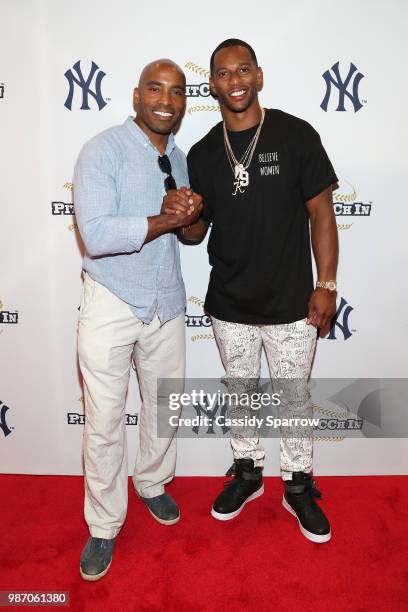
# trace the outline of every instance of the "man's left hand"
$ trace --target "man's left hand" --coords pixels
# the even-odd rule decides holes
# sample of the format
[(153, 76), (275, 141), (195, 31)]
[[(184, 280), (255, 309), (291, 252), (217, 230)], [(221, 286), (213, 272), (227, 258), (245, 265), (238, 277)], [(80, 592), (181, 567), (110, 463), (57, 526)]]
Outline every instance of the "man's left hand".
[(320, 329), (320, 336), (323, 337), (329, 332), (332, 320), (336, 312), (336, 300), (337, 292), (322, 288), (316, 288), (312, 294), (308, 306), (308, 316), (306, 322)]

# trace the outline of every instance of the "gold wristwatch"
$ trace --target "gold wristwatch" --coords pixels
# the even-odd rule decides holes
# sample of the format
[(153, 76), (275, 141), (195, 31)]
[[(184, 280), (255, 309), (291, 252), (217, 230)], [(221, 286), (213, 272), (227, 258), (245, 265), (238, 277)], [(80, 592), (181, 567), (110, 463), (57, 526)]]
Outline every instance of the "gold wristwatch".
[(337, 289), (337, 285), (336, 281), (332, 280), (328, 280), (330, 281), (317, 281), (316, 283), (316, 287), (324, 288), (329, 290), (332, 291), (336, 291)]

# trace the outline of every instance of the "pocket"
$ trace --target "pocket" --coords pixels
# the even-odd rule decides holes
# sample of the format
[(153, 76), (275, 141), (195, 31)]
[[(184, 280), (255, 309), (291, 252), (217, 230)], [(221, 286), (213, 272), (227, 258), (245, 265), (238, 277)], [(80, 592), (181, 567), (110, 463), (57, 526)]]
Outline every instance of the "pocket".
[(82, 297), (80, 307), (80, 317), (83, 315), (87, 307), (92, 301), (95, 290), (96, 282), (90, 277), (88, 273), (84, 271), (84, 279)]
[(316, 327), (312, 325), (307, 323), (307, 318), (305, 318), (295, 322), (296, 328), (296, 329), (304, 338), (308, 338), (314, 340), (316, 339), (317, 335), (317, 329)]

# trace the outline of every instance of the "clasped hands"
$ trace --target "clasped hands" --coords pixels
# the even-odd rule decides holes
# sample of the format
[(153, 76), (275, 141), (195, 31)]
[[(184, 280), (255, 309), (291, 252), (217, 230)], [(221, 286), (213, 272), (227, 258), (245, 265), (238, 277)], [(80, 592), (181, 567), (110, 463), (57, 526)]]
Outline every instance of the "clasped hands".
[(163, 200), (161, 211), (162, 214), (177, 215), (177, 227), (183, 227), (191, 225), (198, 219), (203, 207), (203, 198), (192, 190), (186, 187), (182, 187), (176, 190), (169, 190)]

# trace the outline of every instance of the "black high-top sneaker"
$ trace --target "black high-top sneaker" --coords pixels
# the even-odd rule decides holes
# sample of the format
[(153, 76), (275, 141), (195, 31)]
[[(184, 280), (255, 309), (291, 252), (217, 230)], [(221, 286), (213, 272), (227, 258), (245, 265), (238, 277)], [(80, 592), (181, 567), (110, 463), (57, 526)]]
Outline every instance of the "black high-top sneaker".
[(316, 484), (309, 474), (302, 472), (293, 472), (291, 480), (285, 481), (285, 490), (282, 503), (284, 508), (297, 518), (301, 533), (308, 539), (316, 543), (323, 543), (329, 541), (331, 537), (330, 525), (328, 519), (316, 502), (314, 498), (320, 498), (321, 494), (316, 488)]
[(263, 494), (264, 490), (261, 467), (254, 467), (254, 461), (251, 459), (236, 459), (233, 467), (226, 473), (235, 477), (226, 485), (224, 490), (219, 494), (214, 503), (211, 512), (212, 516), (217, 519), (224, 521), (232, 519), (239, 515), (246, 503), (255, 499)]

